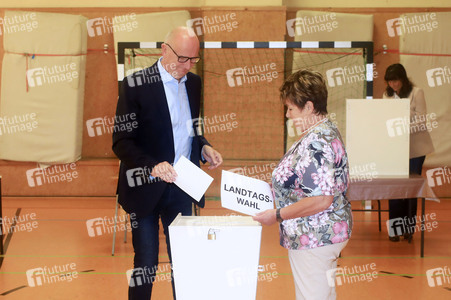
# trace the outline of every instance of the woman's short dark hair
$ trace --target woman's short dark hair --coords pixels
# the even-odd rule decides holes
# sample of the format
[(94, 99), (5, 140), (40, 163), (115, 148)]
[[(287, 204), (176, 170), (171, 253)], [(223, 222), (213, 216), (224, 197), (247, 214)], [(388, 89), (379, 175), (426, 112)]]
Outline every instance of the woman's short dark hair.
[[(387, 68), (385, 74), (384, 79), (388, 84), (388, 81), (396, 80), (400, 80), (402, 84), (399, 95), (398, 96), (402, 98), (407, 98), (412, 90), (413, 86), (412, 82), (408, 79), (406, 71), (402, 64), (397, 63), (391, 65)], [(394, 95), (394, 90), (387, 84), (386, 90), (386, 94), (390, 97)]]
[(307, 102), (307, 101), (311, 101), (313, 104), (315, 114), (323, 115), (327, 115), (327, 101), (328, 93), (325, 80), (319, 72), (308, 70), (299, 70), (288, 77), (280, 88), (280, 97), (284, 104), (288, 101), (292, 103), (302, 110)]

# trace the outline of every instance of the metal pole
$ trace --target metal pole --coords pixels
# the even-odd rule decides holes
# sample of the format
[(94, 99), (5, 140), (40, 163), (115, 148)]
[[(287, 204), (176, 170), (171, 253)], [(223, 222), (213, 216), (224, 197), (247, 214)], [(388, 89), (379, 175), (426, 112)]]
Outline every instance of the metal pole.
[(421, 256), (423, 259), (424, 255), (424, 239), (425, 217), (425, 197), (421, 198), (422, 202), (422, 212), (421, 229), (422, 227), (421, 234)]

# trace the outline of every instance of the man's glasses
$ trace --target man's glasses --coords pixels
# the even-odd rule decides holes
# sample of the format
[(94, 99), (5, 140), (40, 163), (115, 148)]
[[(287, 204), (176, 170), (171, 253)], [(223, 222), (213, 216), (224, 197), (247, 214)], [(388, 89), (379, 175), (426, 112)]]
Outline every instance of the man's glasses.
[(191, 63), (195, 63), (199, 62), (201, 58), (199, 57), (193, 57), (179, 56), (169, 44), (165, 43), (174, 53), (177, 56), (179, 64), (180, 63), (186, 63), (189, 59)]

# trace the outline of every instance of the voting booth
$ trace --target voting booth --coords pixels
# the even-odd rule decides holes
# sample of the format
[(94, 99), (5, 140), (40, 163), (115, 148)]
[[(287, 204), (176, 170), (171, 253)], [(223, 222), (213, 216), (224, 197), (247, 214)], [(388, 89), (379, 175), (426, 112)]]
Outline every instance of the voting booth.
[(346, 148), (350, 165), (350, 172), (351, 178), (361, 176), (367, 174), (373, 174), (377, 177), (385, 176), (394, 177), (408, 177), (409, 173), (409, 150), (410, 128), (410, 99), (347, 99), (346, 128)]
[(176, 295), (178, 300), (248, 300), (256, 298), (256, 293), (258, 274), (258, 266), (260, 254), (261, 232), (262, 228), (260, 223), (252, 220), (250, 216), (183, 216), (179, 214), (169, 227), (169, 230)]

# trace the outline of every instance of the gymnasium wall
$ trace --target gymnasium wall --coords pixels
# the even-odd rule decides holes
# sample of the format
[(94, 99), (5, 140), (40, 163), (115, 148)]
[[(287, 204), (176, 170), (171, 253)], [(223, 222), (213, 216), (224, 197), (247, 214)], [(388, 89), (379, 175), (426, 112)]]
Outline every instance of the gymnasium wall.
[[(301, 8), (346, 8), (381, 8), (394, 7), (398, 8), (421, 7), (437, 8), (438, 7), (450, 7), (451, 5), (448, 0), (431, 0), (427, 1), (419, 0), (261, 0), (257, 1), (253, 0), (152, 0), (153, 7), (193, 7), (222, 6), (226, 7), (275, 6), (281, 6)], [(99, 0), (95, 1), (85, 0), (69, 0), (65, 1), (53, 0), (41, 0), (38, 2), (35, 0), (21, 0), (19, 3), (6, 0), (0, 0), (0, 7), (90, 7), (144, 7), (149, 4), (148, 0), (137, 0), (130, 2), (119, 0)]]
[[(39, 2), (39, 6), (32, 1), (21, 1), (19, 10), (80, 14), (90, 19), (101, 17), (111, 18), (118, 15), (147, 13), (180, 10), (188, 10), (192, 18), (220, 15), (236, 14), (237, 28), (229, 32), (206, 33), (200, 38), (206, 41), (233, 41), (252, 40), (256, 41), (287, 40), (291, 39), (286, 34), (286, 20), (295, 18), (297, 10), (302, 9), (361, 14), (372, 14), (374, 18), (374, 34), (376, 71), (381, 75), (374, 83), (374, 96), (379, 97), (384, 89), (383, 74), (387, 66), (399, 61), (399, 54), (382, 54), (382, 45), (387, 45), (389, 49), (399, 49), (399, 39), (387, 36), (386, 20), (397, 18), (400, 14), (431, 11), (451, 11), (442, 1), (430, 1), (427, 8), (412, 8), (425, 6), (423, 1), (400, 1), (406, 8), (392, 8), (378, 7), (382, 1), (347, 1), (336, 1), (338, 8), (321, 7), (322, 1), (284, 1), (284, 7), (280, 1), (239, 1), (239, 7), (220, 7), (235, 1), (214, 1), (218, 6), (214, 6), (213, 1), (152, 1), (154, 7), (143, 7), (148, 1), (136, 1), (132, 3), (121, 1), (88, 1), (66, 2), (46, 0)], [(279, 102), (277, 90), (259, 86), (257, 91), (265, 98), (253, 96), (251, 89), (245, 93), (250, 96), (240, 100), (243, 104), (237, 108), (220, 98), (221, 93), (229, 95), (231, 101), (239, 96), (240, 92), (238, 89), (223, 91), (217, 89), (215, 73), (206, 73), (204, 77), (204, 88), (205, 92), (204, 115), (209, 116), (216, 115), (221, 116), (233, 113), (240, 117), (238, 129), (227, 133), (206, 135), (214, 146), (222, 152), (226, 160), (223, 169), (262, 167), (266, 169), (275, 164), (284, 152), (283, 145), (284, 111)], [(76, 163), (79, 177), (70, 183), (64, 183), (32, 188), (28, 186), (25, 174), (26, 170), (37, 166), (33, 163), (0, 161), (0, 173), (3, 177), (3, 195), (27, 195), (114, 196), (118, 162), (111, 150), (111, 134), (90, 137), (84, 126), (83, 137), (82, 160)], [(88, 47), (84, 109), (84, 121), (94, 117), (114, 117), (117, 98), (117, 80), (113, 36), (112, 32), (88, 38)], [(239, 140), (257, 134), (245, 128), (260, 128), (265, 131), (265, 125), (271, 127), (268, 139), (256, 144)], [(206, 195), (219, 196), (220, 169), (212, 173), (216, 180)], [(253, 65), (252, 50), (247, 50), (248, 54), (242, 56), (237, 66)], [(207, 69), (225, 73), (220, 64), (209, 58), (205, 63), (210, 65)], [(283, 62), (283, 52), (272, 54), (271, 61), (280, 66)], [(451, 189), (449, 185), (440, 187), (436, 191), (441, 195), (451, 195)], [(3, 17), (6, 7), (11, 7), (11, 3), (0, 1), (0, 16)], [(263, 121), (258, 116), (271, 114), (271, 118), (259, 124), (250, 123)], [(230, 148), (232, 142), (241, 143), (245, 147), (237, 148)], [(282, 75), (275, 79), (275, 85), (280, 86), (283, 80)], [(3, 57), (3, 39), (0, 39), (0, 57)], [(102, 52), (105, 43), (109, 49), (107, 53)], [(261, 110), (262, 103), (270, 109)], [(373, 8), (365, 8), (365, 3)], [(117, 7), (125, 4), (129, 7)], [(437, 9), (432, 6), (443, 6)]]

